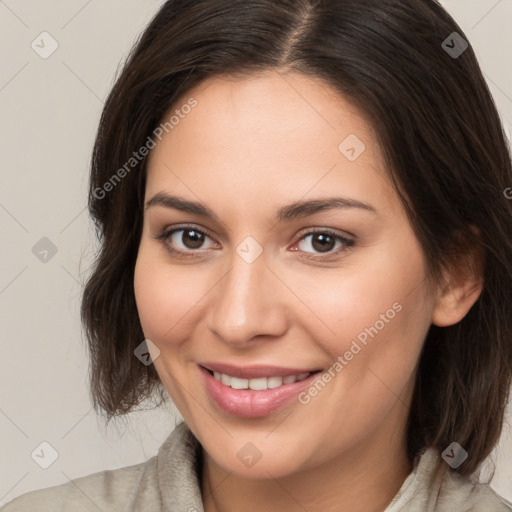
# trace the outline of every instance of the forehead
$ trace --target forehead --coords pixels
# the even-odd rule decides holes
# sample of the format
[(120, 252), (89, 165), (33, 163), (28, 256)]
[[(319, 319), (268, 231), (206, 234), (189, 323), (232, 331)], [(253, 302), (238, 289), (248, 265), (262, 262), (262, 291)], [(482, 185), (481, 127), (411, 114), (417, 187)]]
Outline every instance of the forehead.
[(216, 135), (233, 137), (236, 131), (242, 136), (251, 135), (243, 146), (244, 150), (253, 143), (259, 145), (266, 141), (279, 142), (272, 139), (276, 134), (286, 138), (287, 143), (294, 142), (300, 147), (303, 140), (311, 140), (308, 149), (313, 151), (317, 148), (322, 149), (330, 143), (337, 149), (340, 137), (349, 129), (367, 139), (373, 136), (371, 124), (365, 121), (362, 114), (347, 99), (340, 95), (329, 85), (319, 78), (306, 76), (298, 73), (282, 73), (278, 71), (267, 71), (255, 75), (239, 78), (228, 76), (213, 77), (203, 82), (189, 91), (177, 100), (173, 109), (179, 109), (192, 95), (198, 102), (198, 108), (194, 109), (193, 118), (215, 124), (215, 132), (206, 134), (204, 130), (209, 130), (205, 123), (188, 123), (195, 136), (205, 139)]
[[(384, 170), (382, 155), (372, 126), (350, 102), (321, 80), (295, 73), (285, 74), (275, 71), (242, 78), (224, 76), (212, 78), (191, 89), (174, 103), (171, 113), (181, 114), (173, 126), (152, 151), (149, 158), (146, 197), (164, 190), (202, 197), (217, 197), (255, 207), (263, 202), (282, 203), (308, 194), (316, 197), (331, 194), (333, 189), (341, 194), (395, 208), (397, 197)], [(193, 109), (183, 108), (192, 97), (197, 103)]]

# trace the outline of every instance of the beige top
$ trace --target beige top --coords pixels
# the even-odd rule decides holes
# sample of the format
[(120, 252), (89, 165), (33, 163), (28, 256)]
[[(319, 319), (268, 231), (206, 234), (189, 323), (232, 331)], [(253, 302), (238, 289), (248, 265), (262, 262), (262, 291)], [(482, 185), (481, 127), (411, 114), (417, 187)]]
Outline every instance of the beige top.
[[(16, 498), (1, 508), (1, 512), (181, 512), (203, 512), (200, 487), (200, 472), (201, 446), (186, 424), (182, 422), (178, 425), (161, 446), (157, 454), (145, 462), (113, 470), (107, 470), (76, 479), (66, 483), (48, 488), (29, 492)], [(415, 461), (414, 468), (384, 512), (512, 512), (512, 505), (501, 498), (487, 485), (475, 483), (452, 472), (436, 450), (429, 448)]]

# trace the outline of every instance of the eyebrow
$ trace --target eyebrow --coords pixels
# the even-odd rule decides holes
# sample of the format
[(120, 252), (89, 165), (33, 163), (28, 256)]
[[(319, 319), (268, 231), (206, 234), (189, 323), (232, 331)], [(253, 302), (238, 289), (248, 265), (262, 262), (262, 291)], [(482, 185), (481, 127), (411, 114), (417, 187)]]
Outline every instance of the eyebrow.
[[(346, 209), (355, 208), (360, 209), (377, 214), (376, 210), (373, 206), (352, 198), (334, 197), (329, 198), (297, 201), (283, 207), (276, 213), (275, 218), (276, 222), (290, 221), (295, 219), (309, 216), (319, 212), (337, 209)], [(185, 199), (159, 192), (146, 202), (146, 210), (154, 206), (158, 206), (175, 209), (219, 221), (218, 217), (211, 209), (199, 202), (187, 200)]]

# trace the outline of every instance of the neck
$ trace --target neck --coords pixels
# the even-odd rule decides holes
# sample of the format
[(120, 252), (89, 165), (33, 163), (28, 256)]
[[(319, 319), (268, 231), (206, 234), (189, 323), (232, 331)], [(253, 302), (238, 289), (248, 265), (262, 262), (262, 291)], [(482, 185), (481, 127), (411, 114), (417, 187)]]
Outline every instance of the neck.
[(202, 493), (205, 512), (235, 512), (241, 510), (248, 512), (272, 511), (287, 512), (296, 511), (299, 507), (310, 512), (383, 512), (412, 470), (406, 454), (405, 442), (398, 445), (380, 443), (375, 446), (364, 446), (358, 447), (329, 460), (321, 465), (279, 478), (257, 479), (240, 478), (220, 467), (204, 451), (202, 473)]

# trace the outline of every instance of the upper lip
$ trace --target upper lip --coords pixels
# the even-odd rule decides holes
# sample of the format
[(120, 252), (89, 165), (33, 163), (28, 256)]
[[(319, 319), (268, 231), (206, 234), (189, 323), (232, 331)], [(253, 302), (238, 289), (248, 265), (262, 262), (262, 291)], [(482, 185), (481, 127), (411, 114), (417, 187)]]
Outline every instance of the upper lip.
[(230, 376), (249, 379), (256, 378), (279, 376), (284, 377), (292, 375), (299, 375), (305, 373), (318, 371), (318, 369), (311, 369), (297, 368), (283, 367), (267, 365), (237, 366), (225, 363), (204, 362), (206, 363), (200, 363), (201, 366), (209, 370), (229, 375)]

